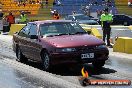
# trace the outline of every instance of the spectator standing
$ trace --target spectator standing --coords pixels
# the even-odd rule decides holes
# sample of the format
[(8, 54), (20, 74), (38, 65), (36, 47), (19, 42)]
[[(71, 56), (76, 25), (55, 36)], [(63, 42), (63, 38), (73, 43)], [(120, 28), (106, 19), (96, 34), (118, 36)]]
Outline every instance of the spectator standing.
[(18, 0), (18, 6), (22, 5), (23, 0)]
[(36, 2), (36, 4), (40, 4), (40, 1), (38, 0)]
[(75, 15), (76, 15), (76, 11), (73, 11), (72, 14)]
[(91, 16), (90, 15), (90, 6), (87, 5), (84, 10), (85, 15)]
[(57, 0), (57, 4), (58, 6), (62, 5), (61, 2), (62, 1)]
[(1, 9), (0, 12), (0, 30), (3, 30), (3, 14)]
[[(10, 11), (8, 16), (7, 14), (7, 18), (6, 16), (7, 20), (8, 23), (9, 21), (9, 28), (10, 28), (12, 23), (13, 25), (15, 22), (15, 17), (14, 16)], [(11, 29), (9, 29), (9, 30), (10, 30)]]
[(113, 14), (112, 9), (110, 10), (110, 14)]
[(45, 5), (47, 9), (48, 7), (48, 0), (45, 0)]
[(98, 19), (99, 17), (100, 19), (100, 10), (97, 9), (96, 11)]
[(4, 17), (3, 20), (3, 34), (5, 32), (9, 32), (10, 28), (9, 26), (9, 22), (7, 21), (7, 17)]
[(53, 18), (55, 20), (59, 20), (60, 19), (60, 15), (59, 15), (58, 11), (54, 11)]
[(72, 21), (76, 21), (75, 14), (76, 16), (76, 11), (73, 11), (72, 14), (73, 16)]
[(56, 0), (53, 1), (53, 6), (56, 5)]
[(50, 13), (53, 17), (55, 11), (57, 10), (54, 10), (50, 9)]
[(110, 25), (113, 20), (112, 15), (111, 13), (110, 15), (108, 8), (107, 7), (104, 11), (104, 14), (101, 15), (101, 24), (103, 32), (103, 40), (105, 43), (105, 39), (107, 35), (107, 46), (111, 46), (110, 43), (110, 37), (111, 29)]

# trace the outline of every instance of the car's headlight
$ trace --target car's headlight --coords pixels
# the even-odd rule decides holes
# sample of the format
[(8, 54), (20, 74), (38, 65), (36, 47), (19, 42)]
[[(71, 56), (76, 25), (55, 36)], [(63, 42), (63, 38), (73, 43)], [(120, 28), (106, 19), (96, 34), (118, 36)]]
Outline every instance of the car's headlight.
[(55, 50), (57, 51), (55, 52), (75, 52), (77, 50), (74, 48), (60, 48)]

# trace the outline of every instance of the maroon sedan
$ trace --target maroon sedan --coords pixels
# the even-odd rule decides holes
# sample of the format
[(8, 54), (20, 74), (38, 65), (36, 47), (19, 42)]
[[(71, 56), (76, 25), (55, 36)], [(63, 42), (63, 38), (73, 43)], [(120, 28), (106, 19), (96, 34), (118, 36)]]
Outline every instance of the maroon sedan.
[(65, 63), (68, 64), (72, 63), (72, 64), (76, 63), (80, 64), (87, 63), (92, 63), (94, 67), (100, 67), (104, 66), (105, 62), (108, 58), (109, 52), (105, 44), (102, 40), (97, 38), (94, 36), (90, 35), (84, 30), (83, 30), (81, 26), (76, 23), (71, 21), (59, 20), (56, 21), (52, 20), (48, 20), (46, 21), (40, 21), (30, 22), (17, 33), (13, 35), (13, 48), (16, 53), (17, 59), (17, 61), (24, 62), (28, 61), (28, 59), (32, 60), (33, 61), (42, 62), (44, 71), (45, 70), (48, 70), (52, 65)]

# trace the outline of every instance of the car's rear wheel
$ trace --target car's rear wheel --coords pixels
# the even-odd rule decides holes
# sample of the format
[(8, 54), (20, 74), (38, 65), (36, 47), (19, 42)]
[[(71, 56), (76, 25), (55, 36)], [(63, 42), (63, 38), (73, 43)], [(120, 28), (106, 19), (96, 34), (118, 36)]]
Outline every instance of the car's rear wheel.
[(26, 63), (28, 60), (22, 53), (19, 47), (17, 47), (16, 53), (17, 59), (16, 60), (20, 62)]
[(43, 70), (48, 71), (49, 71), (51, 66), (50, 63), (50, 58), (48, 53), (47, 52), (43, 52), (41, 55), (42, 62), (43, 68)]
[(100, 69), (104, 66), (105, 62), (105, 61), (97, 61), (92, 63), (95, 69), (96, 68)]

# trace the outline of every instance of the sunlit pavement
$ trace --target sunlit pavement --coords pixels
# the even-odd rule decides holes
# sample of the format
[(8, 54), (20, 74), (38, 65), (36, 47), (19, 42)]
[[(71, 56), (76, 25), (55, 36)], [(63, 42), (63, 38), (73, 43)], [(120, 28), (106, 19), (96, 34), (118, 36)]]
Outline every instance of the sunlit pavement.
[[(0, 35), (0, 74), (1, 72), (0, 79), (0, 88), (39, 88), (52, 87), (56, 87), (56, 88), (60, 86), (62, 87), (66, 87), (68, 85), (73, 88), (74, 87), (81, 87), (79, 82), (77, 78), (81, 77), (81, 71), (80, 73), (81, 67), (78, 67), (73, 70), (70, 69), (66, 66), (56, 66), (50, 73), (46, 73), (46, 72), (41, 70), (41, 66), (42, 65), (31, 62), (25, 64), (15, 61), (16, 57), (14, 52), (12, 50), (12, 36), (6, 35)], [(98, 71), (97, 71), (93, 68), (91, 64), (87, 65), (86, 63), (87, 68), (87, 72), (88, 70), (90, 77), (88, 78), (93, 79), (127, 79), (132, 80), (132, 58), (132, 54), (127, 54), (123, 53), (113, 52), (112, 49), (108, 49), (110, 50), (110, 58), (106, 63), (106, 64), (102, 70)], [(42, 74), (47, 74), (50, 76), (48, 77), (44, 77), (46, 76)], [(49, 79), (53, 77), (55, 79), (53, 80)], [(127, 88), (131, 88), (132, 86), (128, 86)], [(101, 87), (100, 87), (98, 88), (103, 88)], [(123, 86), (122, 88), (124, 88)], [(51, 84), (50, 82), (51, 81)], [(59, 82), (60, 81), (62, 82)], [(75, 85), (76, 84), (78, 85)]]

